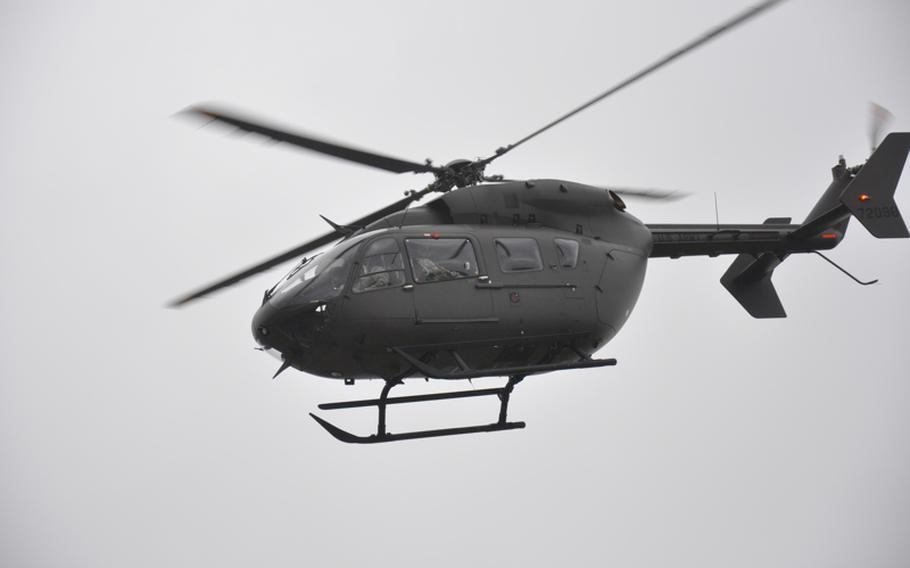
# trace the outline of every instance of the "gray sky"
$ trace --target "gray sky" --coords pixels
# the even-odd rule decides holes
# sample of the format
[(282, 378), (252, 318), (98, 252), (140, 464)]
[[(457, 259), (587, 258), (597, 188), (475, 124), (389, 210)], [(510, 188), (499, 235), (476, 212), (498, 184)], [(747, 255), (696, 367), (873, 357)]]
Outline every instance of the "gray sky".
[[(516, 390), (510, 414), (529, 423), (525, 431), (363, 447), (343, 445), (328, 437), (307, 415), (319, 402), (373, 396), (379, 383), (350, 386), (289, 371), (272, 382), (276, 361), (254, 350), (248, 320), (281, 268), (178, 312), (161, 307), (169, 298), (325, 231), (319, 213), (342, 222), (390, 202), (426, 182), (193, 127), (169, 116), (189, 104), (211, 101), (407, 159), (475, 157), (521, 137), (739, 10), (749, 2), (528, 2), (238, 3), (3, 2), (0, 15), (0, 259), (4, 271), (0, 336), (0, 555), (7, 566), (554, 566), (905, 566), (910, 564), (910, 299), (910, 242), (873, 240), (857, 222), (832, 257), (863, 278), (881, 278), (881, 285), (860, 288), (815, 257), (792, 257), (774, 277), (789, 319), (753, 321), (717, 282), (732, 258), (652, 261), (638, 307), (624, 330), (599, 355), (619, 358), (618, 367), (529, 378)], [(696, 194), (680, 203), (631, 205), (645, 222), (712, 222), (717, 191), (722, 222), (759, 222), (773, 215), (802, 219), (826, 187), (839, 152), (857, 164), (867, 155), (867, 102), (874, 99), (897, 115), (892, 130), (910, 130), (910, 81), (907, 74), (909, 4), (896, 0), (860, 2), (805, 0), (788, 3), (498, 160), (491, 172), (514, 177), (557, 177), (581, 182), (680, 188)], [(391, 409), (390, 429), (487, 422), (496, 401), (461, 401), (419, 409)], [(337, 420), (354, 431), (369, 432), (374, 415), (355, 410)], [(898, 188), (898, 205), (910, 212), (909, 173)], [(401, 392), (452, 387), (414, 383)]]

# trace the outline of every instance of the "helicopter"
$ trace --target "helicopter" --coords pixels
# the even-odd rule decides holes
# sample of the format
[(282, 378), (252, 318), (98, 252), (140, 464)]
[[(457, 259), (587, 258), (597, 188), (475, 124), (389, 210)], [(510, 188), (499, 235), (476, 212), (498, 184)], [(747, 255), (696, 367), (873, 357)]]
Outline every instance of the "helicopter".
[[(312, 412), (311, 417), (337, 440), (350, 443), (376, 443), (525, 428), (525, 422), (508, 420), (508, 406), (514, 389), (525, 377), (556, 371), (614, 366), (617, 359), (593, 356), (621, 330), (637, 303), (650, 258), (737, 255), (720, 282), (753, 318), (787, 317), (771, 279), (775, 270), (790, 254), (815, 253), (864, 285), (821, 253), (840, 244), (852, 216), (877, 238), (910, 238), (893, 196), (910, 148), (910, 132), (880, 136), (886, 117), (884, 112), (873, 113), (872, 152), (864, 164), (849, 167), (842, 156), (832, 170), (832, 181), (802, 223), (778, 216), (757, 224), (645, 224), (630, 213), (624, 198), (674, 198), (673, 192), (596, 186), (558, 179), (515, 180), (485, 173), (490, 163), (542, 133), (781, 2), (766, 0), (712, 29), (578, 107), (515, 142), (475, 160), (458, 159), (441, 166), (396, 158), (292, 131), (210, 106), (189, 107), (184, 114), (315, 152), (396, 173), (432, 174), (434, 180), (420, 190), (408, 190), (402, 199), (343, 225), (323, 217), (331, 231), (171, 302), (179, 307), (289, 261), (300, 259), (289, 272), (265, 292), (250, 326), (259, 349), (281, 360), (273, 379), (291, 367), (311, 375), (354, 383), (375, 378), (385, 382), (378, 398), (318, 404), (321, 410), (377, 407), (377, 432), (365, 437), (348, 432)], [(489, 424), (389, 433), (387, 429), (387, 406), (485, 396), (500, 398), (498, 418)], [(469, 380), (482, 377), (508, 377), (503, 387), (392, 397), (389, 392), (406, 379)], [(412, 204), (433, 193), (442, 194), (421, 206)]]

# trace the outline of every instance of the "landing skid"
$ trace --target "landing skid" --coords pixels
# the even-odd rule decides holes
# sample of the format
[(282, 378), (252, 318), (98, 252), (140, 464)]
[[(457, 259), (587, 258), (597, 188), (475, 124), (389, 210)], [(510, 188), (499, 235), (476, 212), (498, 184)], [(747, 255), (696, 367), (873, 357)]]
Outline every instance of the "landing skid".
[[(511, 376), (504, 387), (498, 388), (408, 396), (389, 398), (388, 394), (395, 385), (402, 384), (401, 380), (387, 380), (379, 398), (375, 399), (319, 404), (321, 410), (330, 410), (376, 406), (378, 410), (378, 421), (376, 434), (368, 436), (357, 436), (338, 427), (310, 412), (310, 416), (335, 438), (345, 443), (377, 443), (404, 440), (516, 429), (525, 427), (525, 422), (510, 422), (506, 420), (508, 405), (512, 389), (525, 377), (521, 376)], [(393, 434), (386, 431), (386, 407), (390, 404), (403, 404), (484, 396), (498, 395), (501, 402), (498, 422), (490, 424), (418, 431)]]
[[(403, 381), (399, 379), (387, 379), (379, 398), (373, 399), (319, 404), (321, 410), (333, 410), (376, 406), (378, 410), (378, 420), (376, 433), (369, 436), (359, 436), (346, 431), (310, 412), (310, 416), (330, 434), (341, 442), (366, 444), (487, 432), (492, 432), (524, 428), (525, 422), (507, 422), (508, 405), (513, 388), (529, 374), (562, 369), (585, 368), (615, 365), (616, 359), (593, 360), (585, 359), (572, 363), (539, 365), (493, 370), (477, 370), (468, 368), (459, 357), (455, 358), (462, 370), (455, 373), (446, 373), (431, 367), (397, 349), (400, 355), (410, 362), (417, 370), (429, 377), (450, 379), (509, 375), (508, 383), (500, 388), (495, 388), (395, 397), (388, 397), (392, 388)], [(386, 411), (388, 405), (417, 403), (431, 401), (478, 397), (497, 396), (500, 400), (500, 410), (497, 422), (488, 424), (396, 433), (389, 433), (386, 429)]]
[(382, 435), (358, 436), (341, 429), (310, 412), (310, 415), (334, 437), (343, 442), (350, 443), (367, 444), (424, 438), (437, 437), (486, 432), (525, 428), (525, 422), (511, 422), (472, 426), (439, 429), (408, 432), (396, 434), (388, 433)]

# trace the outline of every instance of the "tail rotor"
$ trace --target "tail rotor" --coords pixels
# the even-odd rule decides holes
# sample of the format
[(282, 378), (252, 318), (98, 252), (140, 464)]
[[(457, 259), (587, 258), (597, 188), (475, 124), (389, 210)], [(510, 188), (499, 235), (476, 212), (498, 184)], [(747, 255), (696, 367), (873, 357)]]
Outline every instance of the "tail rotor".
[(883, 137), (883, 133), (887, 131), (888, 125), (892, 122), (894, 115), (885, 108), (871, 101), (869, 107), (869, 136), (871, 149), (870, 154), (875, 152), (876, 149), (881, 142)]

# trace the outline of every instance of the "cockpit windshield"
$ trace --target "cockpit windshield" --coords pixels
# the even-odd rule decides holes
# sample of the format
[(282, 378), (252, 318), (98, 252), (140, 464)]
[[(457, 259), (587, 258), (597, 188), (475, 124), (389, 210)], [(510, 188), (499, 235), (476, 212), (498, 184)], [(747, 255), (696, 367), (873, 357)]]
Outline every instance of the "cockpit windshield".
[(322, 301), (336, 297), (341, 291), (347, 278), (351, 262), (358, 245), (346, 247), (339, 246), (325, 253), (316, 255), (309, 259), (305, 258), (296, 266), (270, 290), (268, 294), (269, 298), (279, 302), (292, 297), (297, 297), (306, 289), (306, 295), (310, 301)]
[[(278, 294), (286, 292), (301, 285), (315, 277), (317, 269), (315, 261), (325, 255), (318, 254), (311, 257), (303, 257), (298, 264), (293, 267), (286, 276), (280, 280), (269, 290), (268, 294), (271, 298)], [(301, 275), (301, 278), (294, 278), (306, 268), (308, 270)]]

